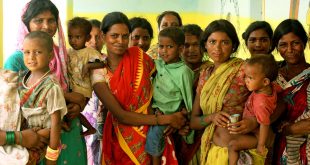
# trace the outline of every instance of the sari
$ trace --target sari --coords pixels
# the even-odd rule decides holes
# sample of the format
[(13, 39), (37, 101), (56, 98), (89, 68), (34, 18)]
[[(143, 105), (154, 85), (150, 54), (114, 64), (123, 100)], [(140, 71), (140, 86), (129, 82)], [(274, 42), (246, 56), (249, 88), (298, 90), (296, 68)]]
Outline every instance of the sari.
[[(147, 109), (152, 99), (152, 85), (150, 80), (151, 76), (155, 69), (154, 63), (142, 50), (137, 47), (132, 47), (127, 49), (123, 56), (122, 60), (119, 64), (116, 70), (112, 73), (105, 68), (107, 72), (107, 81), (111, 91), (123, 108), (127, 111), (144, 114), (148, 113)], [(148, 130), (148, 126), (132, 126), (120, 123), (110, 112), (108, 112), (104, 126), (103, 141), (103, 164), (146, 164), (150, 163), (150, 159), (144, 149), (146, 139), (146, 135)]]
[[(284, 91), (282, 92), (280, 97), (282, 97), (286, 103), (286, 110), (282, 120), (292, 123), (297, 122), (295, 121), (307, 111), (307, 88), (309, 84), (310, 80), (310, 68), (307, 68), (301, 73), (292, 79), (288, 83), (284, 78), (280, 72), (277, 79), (277, 83), (282, 87)], [(274, 157), (275, 155), (274, 164), (278, 165), (287, 164), (287, 158), (286, 147), (287, 143), (286, 136), (280, 133), (277, 136), (279, 146), (275, 148)], [(304, 165), (308, 164), (306, 149), (308, 146), (306, 141), (299, 147), (299, 162)], [(307, 135), (304, 136), (307, 137)]]
[[(222, 110), (224, 98), (225, 98), (234, 78), (238, 72), (240, 68), (243, 63), (243, 60), (236, 58), (231, 58), (230, 60), (220, 65), (210, 76), (203, 86), (201, 90), (200, 97), (200, 106), (204, 115), (209, 115), (213, 113), (218, 112)], [(215, 130), (215, 125), (216, 124), (212, 123), (206, 127), (202, 136), (201, 142), (201, 164), (206, 164), (208, 153), (211, 146), (211, 142), (213, 138), (213, 134)]]

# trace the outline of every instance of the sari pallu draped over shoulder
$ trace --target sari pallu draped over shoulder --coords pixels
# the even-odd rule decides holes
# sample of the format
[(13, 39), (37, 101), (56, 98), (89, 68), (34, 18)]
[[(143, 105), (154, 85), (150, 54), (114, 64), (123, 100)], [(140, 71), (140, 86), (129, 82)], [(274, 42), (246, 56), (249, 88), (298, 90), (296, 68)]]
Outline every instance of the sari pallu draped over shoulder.
[[(231, 58), (230, 60), (222, 64), (213, 72), (209, 78), (205, 83), (201, 91), (200, 98), (200, 106), (204, 115), (209, 115), (213, 113), (218, 112), (222, 110), (223, 102), (225, 96), (234, 78), (238, 72), (244, 60), (237, 58)], [(211, 146), (211, 142), (213, 137), (213, 134), (215, 129), (215, 125), (216, 124), (212, 123), (206, 127), (202, 136), (201, 143), (201, 164), (205, 164), (207, 159), (208, 152)]]
[[(112, 93), (125, 110), (138, 113), (147, 114), (147, 109), (150, 103), (152, 96), (152, 87), (150, 77), (155, 68), (153, 61), (140, 49), (137, 47), (132, 47), (127, 50), (110, 80), (110, 89)], [(108, 164), (116, 164), (120, 163), (125, 164), (146, 164), (150, 162), (149, 156), (147, 154), (144, 149), (146, 138), (146, 134), (148, 130), (148, 126), (143, 126), (137, 127), (123, 124), (118, 122), (109, 111), (104, 127), (103, 142), (103, 163)]]

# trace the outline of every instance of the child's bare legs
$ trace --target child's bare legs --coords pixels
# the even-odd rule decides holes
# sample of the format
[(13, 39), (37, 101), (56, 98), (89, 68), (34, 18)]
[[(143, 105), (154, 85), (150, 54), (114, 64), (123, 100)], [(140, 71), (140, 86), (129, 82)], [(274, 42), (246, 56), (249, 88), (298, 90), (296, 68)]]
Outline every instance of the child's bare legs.
[(161, 163), (161, 156), (152, 156), (152, 165), (160, 165)]
[(257, 140), (256, 136), (252, 135), (235, 135), (229, 143), (228, 147), (229, 165), (236, 165), (239, 158), (239, 151), (246, 149), (249, 149), (256, 148), (258, 140)]
[(85, 136), (86, 136), (96, 133), (96, 129), (90, 124), (84, 115), (80, 114), (79, 117), (81, 123), (87, 130), (80, 135)]

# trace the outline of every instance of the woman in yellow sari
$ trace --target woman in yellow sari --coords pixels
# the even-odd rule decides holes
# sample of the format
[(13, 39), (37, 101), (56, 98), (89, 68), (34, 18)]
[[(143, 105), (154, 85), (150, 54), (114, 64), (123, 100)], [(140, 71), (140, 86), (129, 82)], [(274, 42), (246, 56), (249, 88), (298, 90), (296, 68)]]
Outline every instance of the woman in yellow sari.
[[(102, 21), (101, 28), (107, 49), (107, 55), (106, 65), (103, 69), (95, 70), (92, 79), (96, 94), (105, 107), (109, 110), (104, 124), (103, 137), (103, 160), (102, 164), (119, 164), (123, 165), (140, 164), (150, 164), (150, 158), (144, 150), (146, 138), (146, 134), (148, 130), (148, 125), (169, 125), (175, 128), (181, 128), (185, 123), (185, 116), (186, 112), (178, 112), (171, 115), (148, 115), (148, 107), (152, 98), (152, 93), (151, 76), (155, 69), (152, 59), (139, 48), (135, 47), (128, 48), (129, 34), (131, 31), (128, 19), (122, 12), (113, 12), (106, 15)], [(167, 153), (167, 159), (173, 159), (173, 151)], [(171, 143), (169, 146), (173, 147)]]
[(208, 54), (214, 63), (206, 66), (201, 70), (195, 99), (193, 107), (191, 122), (190, 124), (191, 128), (199, 130), (204, 129), (201, 141), (201, 164), (223, 165), (228, 164), (228, 151), (227, 146), (232, 136), (227, 129), (227, 123), (229, 123), (229, 116), (233, 114), (238, 114), (242, 115), (245, 102), (249, 93), (245, 85), (244, 78), (244, 60), (232, 56), (237, 50), (240, 43), (235, 29), (231, 23), (226, 20), (215, 20), (208, 25), (202, 36), (201, 45)]

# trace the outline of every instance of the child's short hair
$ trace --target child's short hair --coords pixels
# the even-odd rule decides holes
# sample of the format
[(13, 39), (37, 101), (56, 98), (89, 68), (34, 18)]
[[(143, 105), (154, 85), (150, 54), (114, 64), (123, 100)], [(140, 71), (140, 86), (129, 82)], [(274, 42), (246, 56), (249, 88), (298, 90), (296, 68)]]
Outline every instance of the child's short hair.
[(184, 45), (185, 41), (185, 36), (183, 31), (178, 27), (169, 27), (164, 29), (159, 32), (159, 37), (167, 37), (171, 39), (178, 45)]
[(25, 37), (25, 39), (40, 39), (44, 45), (48, 50), (49, 51), (53, 51), (53, 40), (51, 36), (47, 33), (42, 31), (35, 31), (28, 33)]
[(90, 22), (86, 19), (82, 17), (74, 17), (74, 18), (68, 21), (68, 29), (72, 28), (76, 28), (78, 27), (84, 30), (85, 34), (88, 35), (89, 35), (92, 29), (92, 26)]
[(273, 55), (271, 54), (256, 54), (258, 55), (254, 55), (249, 59), (247, 60), (247, 64), (253, 65), (255, 64), (259, 64), (261, 66), (262, 70), (262, 71), (265, 75), (271, 82), (276, 80), (276, 79), (278, 75), (278, 66), (276, 61), (275, 60)]

